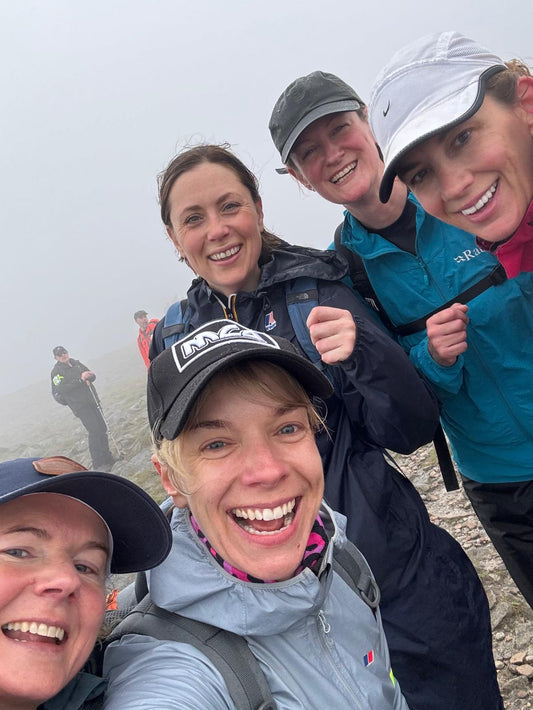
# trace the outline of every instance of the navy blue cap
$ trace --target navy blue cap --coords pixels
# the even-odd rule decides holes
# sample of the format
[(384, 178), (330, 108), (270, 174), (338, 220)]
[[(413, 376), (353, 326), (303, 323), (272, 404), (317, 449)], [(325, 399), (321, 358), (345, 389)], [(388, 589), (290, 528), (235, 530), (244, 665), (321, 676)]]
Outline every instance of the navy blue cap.
[(0, 505), (24, 495), (45, 492), (67, 495), (84, 503), (94, 509), (106, 523), (110, 530), (113, 540), (113, 553), (111, 561), (111, 572), (116, 573), (134, 572), (151, 568), (161, 563), (169, 553), (172, 542), (170, 526), (162, 511), (152, 498), (137, 485), (125, 478), (114, 474), (86, 470), (76, 462), (64, 457), (58, 456), (41, 459), (21, 458), (0, 463)]

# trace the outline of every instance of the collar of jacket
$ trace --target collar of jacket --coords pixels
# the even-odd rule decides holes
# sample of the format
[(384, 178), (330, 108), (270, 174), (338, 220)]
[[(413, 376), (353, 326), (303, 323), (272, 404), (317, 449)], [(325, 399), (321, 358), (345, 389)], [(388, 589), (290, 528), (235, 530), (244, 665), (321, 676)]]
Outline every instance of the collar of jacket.
[(343, 545), (345, 540), (345, 517), (333, 512), (324, 502), (320, 512), (330, 539), (323, 560), (319, 578), (308, 568), (289, 580), (270, 584), (255, 584), (234, 578), (220, 566), (194, 532), (187, 509), (176, 509), (172, 516), (173, 546), (169, 556), (160, 566), (147, 573), (150, 593), (155, 603), (164, 608), (207, 623), (224, 622), (224, 628), (240, 635), (266, 635), (282, 633), (305, 617), (321, 608), (331, 583), (331, 565), (335, 544)]

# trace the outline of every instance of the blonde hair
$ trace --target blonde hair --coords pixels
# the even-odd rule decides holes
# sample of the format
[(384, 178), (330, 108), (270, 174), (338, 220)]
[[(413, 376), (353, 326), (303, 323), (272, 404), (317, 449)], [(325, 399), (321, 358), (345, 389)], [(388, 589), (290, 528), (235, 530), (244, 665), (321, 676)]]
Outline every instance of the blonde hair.
[(514, 105), (517, 100), (516, 89), (519, 78), (523, 76), (531, 76), (531, 72), (528, 66), (522, 61), (516, 58), (505, 62), (507, 68), (500, 71), (489, 78), (486, 82), (485, 90), (488, 95), (505, 105)]
[(301, 384), (283, 368), (273, 363), (261, 359), (242, 362), (219, 372), (207, 383), (198, 396), (184, 427), (178, 436), (173, 440), (163, 439), (155, 445), (154, 454), (160, 463), (168, 466), (170, 479), (180, 493), (187, 495), (191, 494), (189, 475), (183, 459), (183, 440), (181, 434), (191, 430), (197, 425), (201, 410), (205, 403), (209, 399), (221, 380), (230, 387), (252, 401), (256, 400), (258, 395), (289, 409), (300, 407), (306, 408), (310, 429), (315, 433), (326, 426), (323, 418), (319, 413)]

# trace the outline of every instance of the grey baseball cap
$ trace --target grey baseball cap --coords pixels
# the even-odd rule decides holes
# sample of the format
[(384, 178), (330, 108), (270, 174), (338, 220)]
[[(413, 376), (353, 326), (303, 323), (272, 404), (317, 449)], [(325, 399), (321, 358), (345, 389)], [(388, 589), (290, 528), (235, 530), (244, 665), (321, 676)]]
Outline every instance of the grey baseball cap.
[(380, 198), (384, 203), (389, 199), (400, 159), (412, 148), (436, 134), (466, 120), (480, 108), (484, 98), (486, 79), (507, 68), (503, 59), (458, 32), (451, 31), (423, 36), (400, 49), (380, 71), (372, 88), (369, 109), (369, 120), (375, 138), (383, 153), (385, 169), (380, 188)]
[(365, 104), (351, 87), (335, 75), (320, 71), (314, 71), (308, 75), (298, 78), (289, 85), (278, 99), (273, 109), (269, 124), (269, 128), (273, 141), (281, 156), (282, 163), (286, 164), (290, 152), (301, 133), (312, 123), (316, 120), (332, 113), (357, 110), (363, 108)]

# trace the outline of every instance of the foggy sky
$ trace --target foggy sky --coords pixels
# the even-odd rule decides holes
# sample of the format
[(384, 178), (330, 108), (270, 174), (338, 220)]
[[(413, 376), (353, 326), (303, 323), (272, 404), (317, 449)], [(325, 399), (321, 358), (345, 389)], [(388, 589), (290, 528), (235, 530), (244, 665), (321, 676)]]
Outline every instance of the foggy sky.
[(0, 0), (0, 113), (1, 167), (0, 232), (3, 243), (0, 294), (3, 319), (3, 343), (0, 354), (0, 394), (49, 377), (53, 346), (61, 344), (90, 367), (92, 358), (130, 343), (134, 349), (137, 330), (132, 314), (140, 308), (159, 318), (170, 303), (184, 296), (193, 274), (179, 262), (159, 219), (155, 177), (182, 146), (199, 141), (228, 142), (260, 179), (266, 226), (288, 241), (326, 248), (343, 210), (299, 189), (291, 178), (274, 173), (280, 163), (268, 131), (268, 120), (275, 100), (292, 79), (318, 69), (337, 73), (367, 99), (374, 75), (397, 48), (426, 32), (457, 29), (508, 59), (517, 55), (532, 65), (531, 6), (523, 0), (487, 0), (432, 2), (385, 0), (376, 2), (301, 0), (213, 0), (189, 2), (178, 0)]

